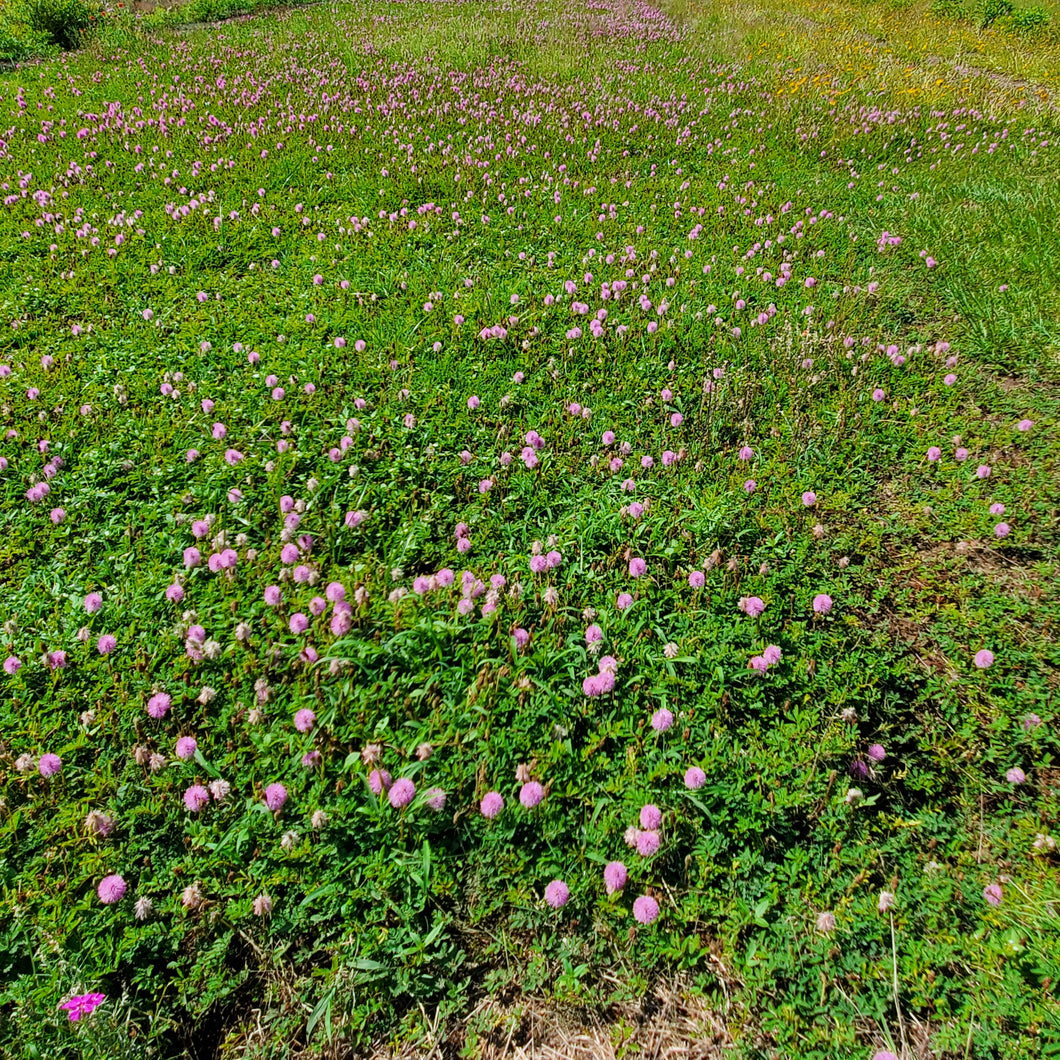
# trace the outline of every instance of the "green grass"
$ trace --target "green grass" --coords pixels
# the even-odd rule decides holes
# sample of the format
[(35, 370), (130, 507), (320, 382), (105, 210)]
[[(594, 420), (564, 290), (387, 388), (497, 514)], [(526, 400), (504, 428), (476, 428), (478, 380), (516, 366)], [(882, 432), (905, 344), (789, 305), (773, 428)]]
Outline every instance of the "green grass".
[[(885, 61), (841, 50), (802, 68), (790, 37), (719, 9), (670, 15), (624, 3), (579, 7), (551, 0), (535, 6), (363, 3), (306, 8), (179, 35), (119, 20), (88, 49), (3, 74), (0, 330), (0, 656), (23, 664), (0, 683), (0, 1054), (56, 1057), (360, 1055), (373, 1048), (424, 1050), (434, 1020), (459, 1056), (487, 1050), (481, 1000), (514, 998), (575, 1011), (647, 1003), (660, 981), (680, 981), (720, 1015), (737, 1056), (914, 1056), (913, 1028), (924, 1028), (938, 1056), (1011, 1059), (1056, 1056), (1057, 962), (1057, 674), (1060, 343), (1055, 124), (1052, 113), (956, 80), (914, 93)], [(368, 786), (374, 744), (383, 768), (416, 784), (416, 801), (398, 811)], [(623, 841), (646, 803), (663, 811), (659, 850), (643, 857)], [(311, 607), (334, 581), (352, 605), (347, 628)], [(229, 795), (189, 813), (184, 792), (222, 779)], [(59, 1002), (95, 990), (108, 999), (74, 1024)], [(604, 655), (618, 660), (612, 693), (583, 694)], [(630, 871), (623, 893), (606, 895), (602, 867), (620, 858)], [(536, 809), (520, 806), (517, 770), (547, 787)], [(483, 583), (471, 615), (458, 612), (464, 568)], [(117, 872), (129, 890), (112, 906), (96, 897), (100, 880)], [(235, 575), (207, 571), (207, 555), (237, 549)], [(659, 919), (638, 925), (631, 910), (641, 894), (659, 902)], [(417, 593), (414, 580), (449, 568), (456, 584)], [(530, 430), (545, 440), (534, 469), (521, 458)], [(553, 878), (571, 891), (561, 910), (543, 900)], [(771, 644), (783, 655), (764, 675), (750, 665)], [(280, 550), (306, 533), (314, 542), (288, 565)], [(555, 549), (562, 562), (532, 574), (531, 555)], [(506, 801), (493, 821), (478, 811), (491, 789)], [(289, 796), (271, 813), (262, 792), (281, 781)], [(114, 820), (109, 836), (90, 835), (90, 811)], [(157, 690), (173, 699), (161, 720), (145, 710)], [(299, 502), (300, 525), (285, 527), (284, 496)], [(59, 775), (38, 774), (44, 753), (61, 756)], [(433, 786), (447, 793), (444, 813), (424, 805)], [(187, 762), (175, 754), (181, 736), (198, 741)], [(48, 496), (27, 500), (49, 467)]]

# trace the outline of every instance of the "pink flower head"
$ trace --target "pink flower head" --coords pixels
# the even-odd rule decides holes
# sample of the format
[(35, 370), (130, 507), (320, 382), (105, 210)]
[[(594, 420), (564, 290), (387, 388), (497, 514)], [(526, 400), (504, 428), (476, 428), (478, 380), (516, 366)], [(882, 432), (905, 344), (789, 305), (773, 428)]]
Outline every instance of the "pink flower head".
[(278, 606), (282, 599), (282, 590), (278, 585), (267, 586), (264, 592), (264, 600), (267, 605), (272, 606)]
[(603, 640), (603, 633), (600, 627), (596, 624), (592, 624), (585, 630), (585, 639), (587, 646), (599, 642)]
[(556, 910), (566, 905), (569, 900), (570, 894), (567, 884), (561, 880), (555, 879), (548, 884), (545, 889), (545, 900), (549, 906)]
[(204, 786), (196, 784), (188, 788), (185, 792), (183, 798), (186, 807), (190, 812), (195, 813), (199, 812), (209, 801), (210, 796), (208, 790)]
[(813, 604), (813, 609), (816, 614), (828, 614), (831, 610), (833, 606), (833, 600), (828, 594), (819, 594), (814, 597)]
[(689, 574), (688, 581), (690, 587), (696, 590), (703, 588), (705, 581), (705, 576), (703, 572), (699, 570), (695, 570)]
[(41, 757), (38, 763), (38, 770), (41, 776), (46, 777), (50, 777), (57, 774), (61, 771), (62, 765), (60, 757), (53, 753), (45, 753)]
[[(88, 993), (88, 994), (76, 996), (61, 1004), (59, 1008), (68, 1012), (69, 1021), (78, 1022), (82, 1016), (90, 1015), (105, 999), (105, 995), (101, 993)], [(120, 879), (120, 877), (108, 877), (108, 879)], [(145, 314), (149, 313), (149, 310), (145, 310)]]
[(433, 787), (426, 792), (426, 800), (428, 807), (436, 812), (439, 812), (444, 809), (446, 798), (446, 794), (441, 788)]
[(387, 770), (383, 769), (374, 769), (369, 774), (368, 781), (370, 790), (378, 797), (384, 790), (388, 790), (391, 786), (392, 782), (391, 776)]
[(193, 758), (197, 748), (197, 742), (194, 737), (188, 736), (183, 736), (178, 739), (176, 743), (175, 753), (180, 760), (187, 761)]
[(84, 605), (86, 612), (91, 614), (97, 612), (101, 609), (103, 601), (101, 594), (97, 592), (92, 592), (87, 595), (84, 600)]
[(303, 612), (296, 612), (291, 617), (289, 621), (289, 627), (291, 632), (297, 636), (307, 631), (309, 625), (309, 619)]
[(495, 818), (501, 811), (504, 805), (504, 800), (500, 793), (495, 791), (490, 791), (482, 799), (480, 805), (480, 810), (483, 816), (489, 819)]
[(741, 598), (738, 604), (738, 608), (750, 617), (754, 618), (761, 614), (765, 608), (764, 601), (757, 597)]
[(520, 803), (527, 809), (531, 809), (539, 805), (545, 794), (543, 786), (539, 782), (531, 780), (523, 785), (520, 790), (519, 799)]
[(628, 877), (628, 870), (622, 861), (611, 861), (605, 867), (603, 872), (606, 894), (611, 895), (619, 892), (625, 887)]
[(1027, 780), (1026, 775), (1020, 767), (1014, 766), (1009, 769), (1006, 773), (1006, 780), (1010, 783), (1016, 785), (1022, 784)]
[(642, 895), (635, 900), (633, 904), (633, 913), (635, 918), (640, 924), (647, 925), (651, 924), (658, 918), (660, 910), (657, 901), (649, 895)]
[(974, 665), (980, 669), (986, 669), (991, 667), (994, 662), (994, 655), (989, 649), (981, 649), (974, 657)]
[(513, 634), (517, 649), (521, 650), (526, 647), (530, 639), (530, 634), (524, 628), (517, 628)]
[(623, 611), (629, 608), (633, 603), (633, 597), (628, 593), (620, 593), (616, 600), (616, 606), (619, 611)]
[(981, 465), (977, 468), (976, 475), (977, 479), (985, 479), (990, 477), (992, 469), (987, 465)]
[(782, 651), (777, 645), (768, 645), (761, 655), (769, 667), (779, 662), (782, 656)]
[(171, 706), (171, 699), (170, 695), (164, 692), (156, 692), (148, 699), (147, 706), (147, 711), (150, 717), (157, 719), (162, 718), (167, 713)]
[(660, 708), (653, 713), (651, 720), (651, 726), (657, 732), (662, 732), (666, 731), (672, 727), (674, 721), (674, 717), (671, 711), (666, 708)]
[(635, 578), (643, 576), (646, 572), (647, 565), (645, 560), (639, 557), (635, 557), (630, 560), (629, 567), (629, 572), (630, 576)]
[(166, 599), (171, 602), (178, 603), (182, 601), (184, 597), (184, 588), (178, 583), (174, 583), (166, 587), (165, 594)]
[(739, 452), (739, 459), (746, 462), (752, 460), (754, 456), (754, 450), (749, 446), (743, 446)]
[(816, 505), (817, 497), (813, 491), (807, 491), (802, 494), (802, 504), (806, 507), (812, 507)]
[(983, 895), (985, 901), (990, 905), (996, 907), (1000, 905), (1002, 901), (1003, 895), (1002, 887), (997, 883), (992, 883), (984, 888)]
[(875, 743), (870, 745), (867, 751), (867, 756), (874, 762), (878, 763), (883, 761), (886, 757), (885, 749), (881, 744)]
[(687, 789), (692, 790), (697, 790), (705, 785), (706, 779), (706, 774), (699, 766), (691, 766), (686, 771), (684, 775), (684, 783)]
[(1011, 531), (1009, 524), (1005, 522), (999, 522), (994, 529), (995, 534), (999, 539), (1003, 539), (1009, 535)]
[(756, 488), (756, 483), (754, 479), (749, 479), (744, 482), (743, 487), (746, 493), (751, 494), (755, 492)]
[(654, 830), (648, 830), (646, 831), (640, 831), (637, 837), (636, 846), (637, 852), (643, 857), (649, 857), (653, 855), (658, 851), (660, 844), (660, 837), (658, 832)]
[(265, 788), (264, 797), (267, 808), (271, 811), (278, 811), (283, 807), (288, 797), (287, 789), (282, 783), (273, 783)]
[(413, 781), (407, 778), (398, 778), (391, 786), (388, 792), (388, 798), (391, 806), (395, 809), (401, 809), (410, 804), (415, 796), (415, 787)]
[(1033, 426), (1033, 421), (1029, 419), (1022, 419), (1017, 424), (1017, 429), (1021, 432), (1029, 431)]
[(640, 824), (643, 829), (652, 830), (656, 830), (661, 826), (662, 820), (662, 813), (658, 806), (649, 803), (644, 805), (641, 809), (639, 815)]
[(183, 563), (186, 568), (191, 569), (199, 565), (201, 561), (201, 554), (198, 548), (192, 546), (185, 549), (183, 553)]
[(316, 720), (316, 716), (314, 711), (308, 708), (303, 708), (298, 711), (295, 716), (294, 723), (296, 730), (302, 733), (308, 733), (314, 727)]

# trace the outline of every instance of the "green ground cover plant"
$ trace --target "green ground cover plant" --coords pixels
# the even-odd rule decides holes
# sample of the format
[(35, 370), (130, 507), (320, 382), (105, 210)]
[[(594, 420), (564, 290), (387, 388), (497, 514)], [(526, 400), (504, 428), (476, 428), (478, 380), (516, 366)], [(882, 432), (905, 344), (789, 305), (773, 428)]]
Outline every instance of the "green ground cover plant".
[(736, 1056), (1037, 1058), (1060, 1055), (1058, 811), (1060, 267), (1057, 125), (1049, 104), (943, 77), (931, 94), (839, 62), (803, 67), (778, 38), (727, 40), (722, 23), (633, 0), (358, 4), (282, 12), (177, 36), (119, 19), (88, 48), (4, 72), (0, 86), (0, 1054), (51, 1057), (427, 1055), (487, 1055), (492, 1029), (466, 1022), (483, 997), (533, 997), (577, 1011), (650, 1000), (662, 980), (683, 982), (715, 1012), (726, 1047)]

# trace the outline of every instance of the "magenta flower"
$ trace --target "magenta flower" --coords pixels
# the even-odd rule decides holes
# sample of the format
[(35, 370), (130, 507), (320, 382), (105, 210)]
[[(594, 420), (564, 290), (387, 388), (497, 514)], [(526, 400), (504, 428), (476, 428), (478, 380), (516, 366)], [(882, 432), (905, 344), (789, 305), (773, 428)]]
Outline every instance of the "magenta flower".
[(631, 577), (636, 578), (643, 576), (646, 572), (646, 562), (643, 558), (635, 557), (630, 560), (629, 567), (629, 573)]
[(656, 830), (660, 827), (662, 820), (662, 813), (658, 806), (651, 804), (646, 804), (641, 809), (639, 815), (640, 824), (643, 829), (652, 830)]
[(104, 904), (113, 904), (119, 901), (126, 893), (127, 885), (121, 876), (117, 874), (105, 876), (101, 881), (96, 889), (100, 901)]
[(104, 634), (98, 638), (97, 645), (97, 649), (100, 655), (108, 655), (115, 649), (117, 642), (115, 637), (111, 634)]
[(369, 788), (377, 797), (385, 790), (389, 790), (392, 782), (391, 776), (387, 770), (383, 769), (373, 769), (370, 773), (368, 778)]
[(660, 910), (657, 901), (653, 898), (647, 895), (642, 895), (635, 900), (633, 904), (633, 913), (635, 918), (640, 924), (647, 925), (651, 924), (658, 918)]
[(50, 777), (57, 774), (61, 771), (62, 765), (60, 757), (53, 753), (45, 753), (41, 757), (38, 763), (38, 769), (41, 776), (46, 777)]
[(439, 812), (444, 809), (446, 800), (446, 793), (441, 788), (433, 787), (426, 792), (426, 800), (428, 807), (437, 812)]
[(621, 891), (625, 887), (628, 877), (628, 870), (622, 861), (611, 861), (605, 867), (603, 872), (606, 894), (611, 895)]
[(813, 491), (807, 491), (802, 494), (802, 504), (806, 507), (812, 507), (816, 505), (817, 497)]
[(199, 812), (209, 801), (210, 796), (208, 790), (204, 786), (196, 784), (188, 788), (185, 792), (183, 798), (185, 804), (188, 811), (195, 813)]
[(833, 600), (828, 594), (819, 594), (814, 597), (813, 606), (814, 613), (821, 614), (828, 614), (831, 610), (833, 606)]
[(1003, 539), (1009, 535), (1011, 531), (1010, 525), (1005, 522), (1000, 522), (995, 526), (994, 531), (997, 538)]
[(287, 800), (288, 796), (287, 790), (283, 784), (279, 783), (273, 783), (266, 787), (264, 793), (264, 797), (267, 808), (271, 811), (279, 811), (284, 805)]
[(97, 592), (91, 592), (84, 599), (84, 605), (86, 612), (91, 614), (97, 612), (101, 609), (103, 601), (101, 594)]
[(633, 605), (633, 597), (627, 593), (620, 593), (616, 600), (616, 606), (619, 611), (623, 611)]
[(647, 830), (638, 832), (636, 843), (637, 853), (644, 857), (649, 857), (653, 855), (658, 851), (660, 844), (660, 837), (658, 832), (654, 830)]
[[(105, 995), (101, 993), (88, 993), (88, 994), (76, 996), (61, 1004), (60, 1009), (67, 1011), (70, 1021), (74, 1022), (79, 1021), (82, 1016), (90, 1015), (105, 999)], [(145, 310), (145, 314), (151, 312)]]
[(171, 698), (168, 693), (161, 692), (157, 692), (150, 697), (147, 703), (147, 711), (150, 717), (157, 719), (162, 718), (171, 707)]
[(22, 664), (20, 659), (13, 655), (6, 658), (3, 664), (4, 671), (9, 675), (13, 675), (21, 668)]
[(755, 492), (756, 488), (756, 483), (754, 479), (749, 479), (744, 482), (743, 487), (746, 493), (751, 494)]
[(201, 563), (201, 554), (199, 549), (193, 546), (191, 546), (183, 550), (183, 563), (186, 568), (191, 569), (197, 566)]
[(1010, 783), (1016, 785), (1022, 784), (1027, 780), (1026, 775), (1021, 768), (1014, 766), (1009, 769), (1006, 773), (1006, 780)]
[(761, 614), (765, 608), (764, 600), (755, 596), (741, 598), (738, 603), (738, 609), (750, 617), (754, 618)]
[(304, 733), (311, 731), (316, 721), (316, 716), (314, 711), (308, 708), (303, 708), (296, 713), (294, 721), (295, 727), (297, 731)]
[(684, 783), (687, 789), (692, 790), (696, 790), (703, 787), (706, 781), (706, 774), (700, 767), (694, 766), (690, 766), (686, 771), (684, 775)]
[(658, 732), (663, 732), (672, 727), (674, 719), (673, 713), (666, 708), (660, 708), (654, 712), (651, 718), (651, 725), (654, 730)]
[(990, 477), (992, 468), (987, 465), (981, 465), (977, 468), (976, 477), (981, 480)]
[(779, 662), (782, 656), (782, 651), (777, 645), (768, 645), (762, 653), (762, 657), (768, 666), (772, 666)]
[(401, 809), (410, 804), (415, 796), (415, 785), (409, 778), (398, 778), (391, 786), (388, 792), (388, 798), (391, 806), (395, 809)]
[(1002, 887), (998, 883), (993, 883), (984, 887), (983, 896), (986, 902), (990, 905), (996, 907), (1000, 905), (1002, 901), (1003, 895)]
[(178, 739), (176, 743), (175, 753), (180, 760), (187, 761), (193, 758), (197, 747), (197, 742), (194, 737), (188, 736), (183, 736)]
[(992, 652), (987, 649), (981, 649), (974, 657), (974, 665), (980, 669), (986, 669), (992, 666), (995, 658)]
[(705, 581), (705, 576), (703, 572), (699, 570), (695, 570), (690, 573), (688, 578), (688, 582), (691, 588), (697, 590), (703, 588)]
[(520, 803), (527, 809), (531, 809), (539, 805), (545, 794), (543, 786), (539, 782), (531, 780), (523, 785), (520, 790), (519, 799)]
[(886, 757), (886, 753), (884, 747), (880, 744), (876, 743), (869, 746), (867, 754), (870, 760), (877, 763), (882, 762)]
[(482, 799), (480, 805), (480, 810), (483, 816), (489, 819), (495, 818), (501, 811), (504, 805), (504, 800), (500, 793), (493, 791), (489, 791)]
[(562, 880), (554, 879), (545, 887), (545, 900), (549, 906), (556, 910), (566, 905), (569, 900), (570, 894), (568, 886)]

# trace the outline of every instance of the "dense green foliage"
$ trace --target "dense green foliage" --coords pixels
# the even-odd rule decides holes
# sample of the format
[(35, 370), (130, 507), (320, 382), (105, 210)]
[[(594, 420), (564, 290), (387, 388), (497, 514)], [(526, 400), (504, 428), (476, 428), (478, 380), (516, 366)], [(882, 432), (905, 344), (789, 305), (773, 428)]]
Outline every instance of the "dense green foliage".
[[(664, 11), (621, 0), (581, 7), (557, 1), (534, 6), (358, 3), (57, 58), (3, 75), (0, 381), (0, 800), (0, 1053), (60, 1057), (289, 1055), (415, 1039), (430, 1012), (454, 1022), (481, 996), (516, 989), (574, 1006), (649, 993), (655, 976), (682, 975), (716, 1004), (744, 1055), (867, 1056), (925, 1022), (941, 1055), (1014, 1059), (1058, 1054), (1057, 695), (1060, 286), (1056, 129), (1048, 115), (988, 113), (941, 94), (937, 106), (869, 95), (834, 71), (810, 85), (782, 63), (733, 63)], [(108, 999), (74, 1023), (59, 1002), (94, 990)], [(370, 784), (374, 767), (416, 787), (410, 803)], [(609, 895), (602, 870), (621, 859), (626, 886)], [(545, 787), (538, 806), (519, 803), (529, 778)], [(658, 903), (658, 919), (633, 914), (638, 896)], [(564, 881), (570, 900), (545, 902), (551, 880)], [(480, 812), (488, 791), (505, 799), (495, 818)]]

